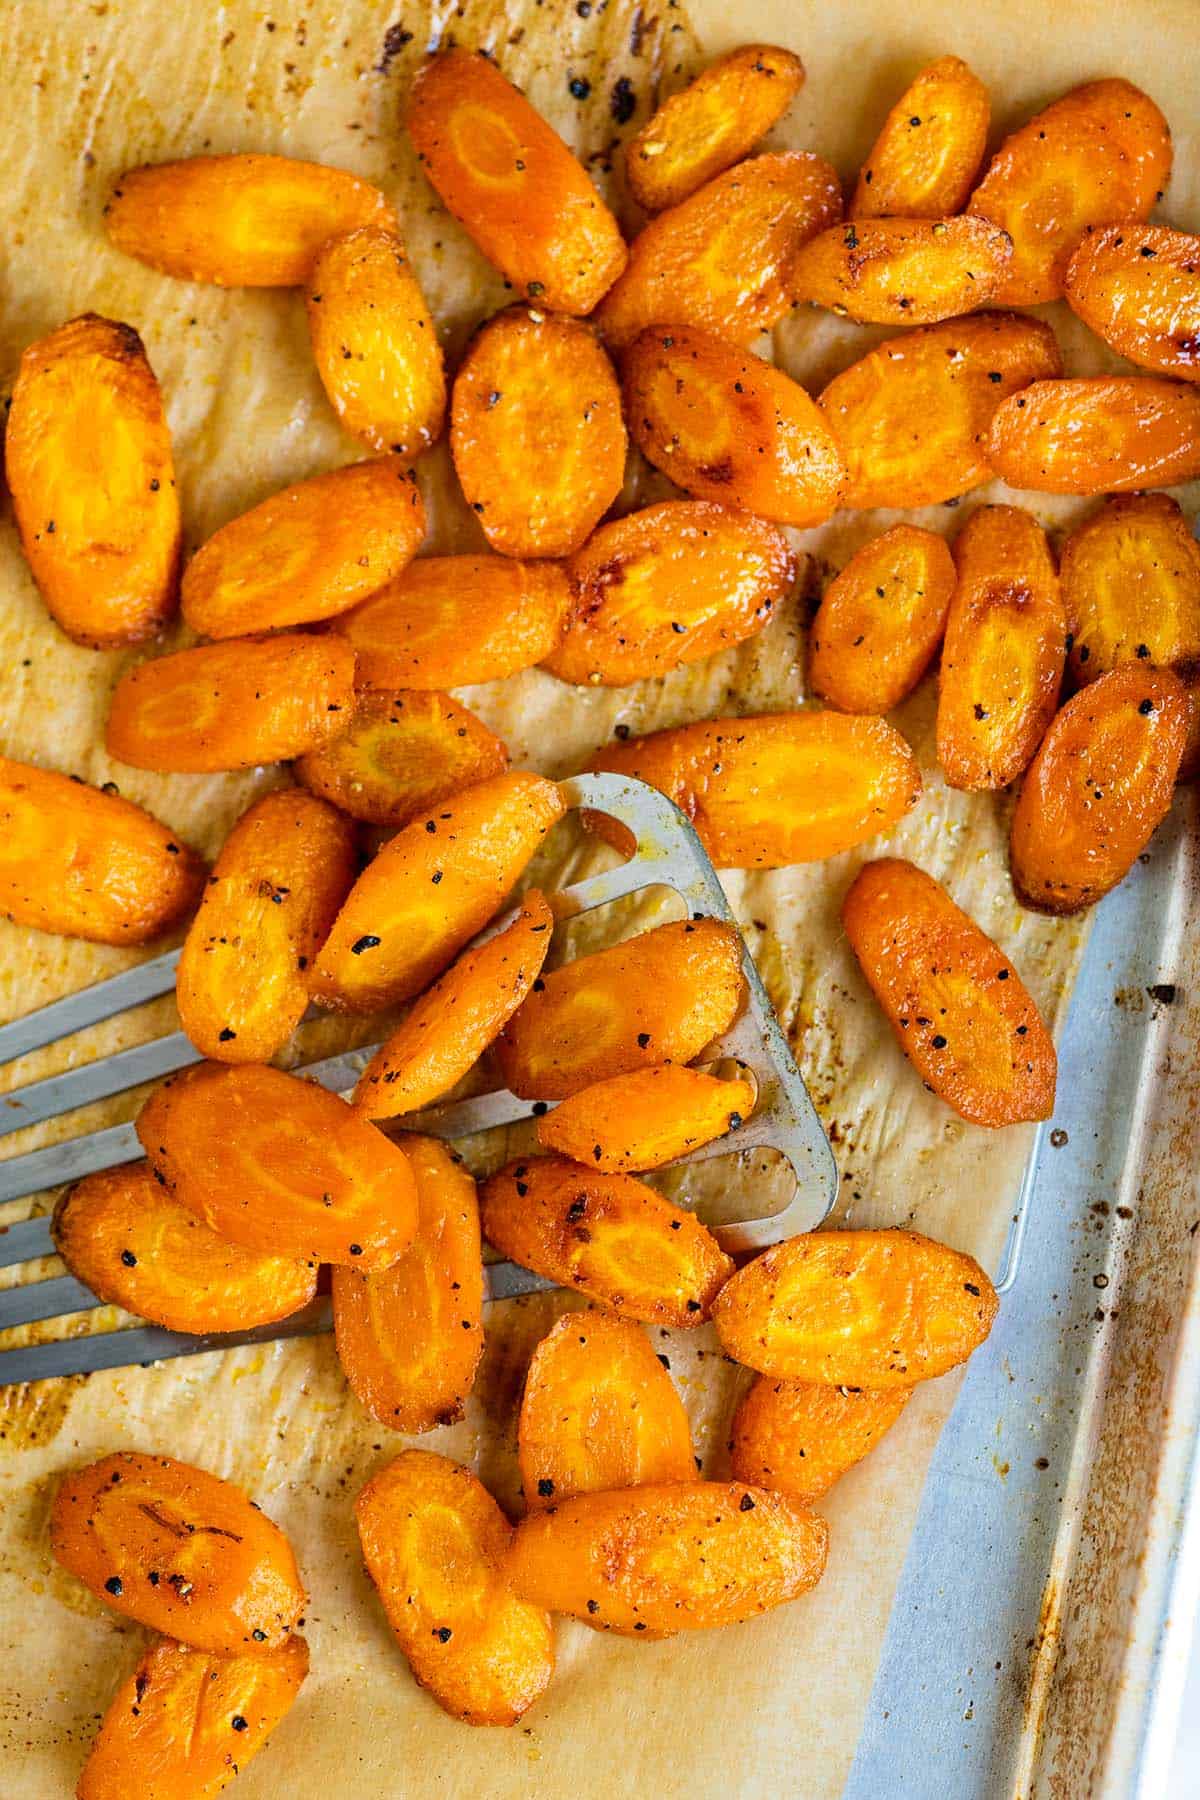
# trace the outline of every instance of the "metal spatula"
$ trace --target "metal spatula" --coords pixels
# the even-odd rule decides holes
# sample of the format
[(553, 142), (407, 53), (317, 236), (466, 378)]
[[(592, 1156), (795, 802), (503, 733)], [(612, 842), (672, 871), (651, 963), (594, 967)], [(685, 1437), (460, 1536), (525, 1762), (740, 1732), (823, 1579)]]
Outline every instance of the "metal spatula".
[[(733, 1133), (681, 1159), (686, 1164), (736, 1152), (743, 1164), (746, 1215), (730, 1221), (725, 1192), (721, 1218), (708, 1220), (727, 1251), (747, 1253), (820, 1224), (836, 1196), (837, 1174), (832, 1152), (749, 953), (742, 948), (747, 997), (740, 1016), (707, 1056), (736, 1060), (758, 1085), (754, 1114)], [(551, 896), (558, 923), (648, 888), (672, 888), (692, 916), (733, 921), (727, 900), (696, 834), (677, 808), (661, 794), (637, 780), (604, 774), (578, 777), (562, 785), (567, 805), (604, 812), (627, 828), (637, 843), (630, 860)], [(194, 1337), (148, 1326), (104, 1331), (0, 1351), (0, 1385), (162, 1360), (247, 1343), (330, 1330), (330, 1301), (322, 1298), (287, 1320), (242, 1333)], [(13, 1091), (0, 1110), (0, 1137), (122, 1091), (200, 1060), (189, 1040), (178, 1032)], [(0, 1028), (0, 1065), (172, 990), (177, 952), (171, 952)], [(143, 1154), (131, 1123), (92, 1132), (0, 1163), (0, 1203), (56, 1189), (93, 1171), (136, 1160)], [(457, 1141), (500, 1130), (533, 1115), (535, 1105), (505, 1090), (438, 1107), (396, 1123)], [(0, 1331), (82, 1312), (101, 1304), (82, 1283), (65, 1276), (23, 1283), (0, 1292)], [(54, 1254), (48, 1216), (13, 1224), (0, 1234), (0, 1266), (17, 1265)], [(796, 1182), (791, 1199), (772, 1213), (755, 1212), (754, 1180), (765, 1149), (777, 1150), (790, 1166)], [(308, 1065), (302, 1073), (339, 1092), (353, 1088), (375, 1045)], [(489, 1298), (504, 1299), (554, 1285), (512, 1263), (498, 1262), (488, 1266)]]

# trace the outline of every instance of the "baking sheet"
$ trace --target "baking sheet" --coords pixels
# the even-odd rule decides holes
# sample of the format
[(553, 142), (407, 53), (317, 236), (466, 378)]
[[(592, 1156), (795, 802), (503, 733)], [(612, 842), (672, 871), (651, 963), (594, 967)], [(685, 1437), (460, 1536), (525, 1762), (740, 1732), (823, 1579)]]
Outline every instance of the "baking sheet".
[[(818, 149), (851, 176), (889, 104), (922, 61), (953, 50), (989, 82), (999, 123), (1014, 121), (1073, 81), (1118, 72), (1147, 86), (1175, 128), (1176, 168), (1163, 216), (1200, 226), (1200, 159), (1192, 127), (1191, 8), (1165, 1), (1106, 12), (1102, 51), (1091, 4), (1044, 6), (916, 0), (901, 11), (878, 0), (837, 9), (770, 0), (723, 12), (717, 5), (533, 3), (429, 8), (399, 4), (254, 5), (120, 0), (63, 8), (52, 0), (12, 0), (0, 13), (0, 58), (11, 96), (1, 155), (6, 231), (0, 238), (0, 383), (29, 340), (87, 307), (136, 324), (166, 391), (190, 546), (280, 485), (359, 454), (336, 425), (312, 370), (300, 297), (175, 284), (108, 249), (99, 216), (114, 176), (127, 164), (205, 150), (268, 149), (340, 164), (381, 183), (394, 201), (453, 364), (473, 324), (506, 300), (505, 290), (421, 182), (398, 121), (419, 52), (441, 34), (488, 47), (585, 158), (631, 224), (610, 153), (705, 56), (751, 37), (787, 43), (806, 59), (810, 80), (772, 143)], [(659, 1645), (623, 1645), (561, 1623), (558, 1680), (516, 1731), (473, 1731), (449, 1721), (413, 1685), (361, 1574), (350, 1508), (355, 1490), (403, 1441), (367, 1421), (343, 1387), (328, 1340), (312, 1340), (0, 1396), (0, 1770), (13, 1800), (69, 1794), (86, 1739), (142, 1640), (52, 1565), (45, 1540), (48, 1498), (63, 1467), (119, 1446), (167, 1450), (243, 1481), (292, 1535), (311, 1589), (312, 1675), (295, 1710), (237, 1787), (246, 1797), (368, 1791), (413, 1800), (448, 1794), (836, 1796), (846, 1780), (929, 1456), (957, 1388), (954, 1378), (922, 1388), (891, 1437), (829, 1497), (834, 1552), (816, 1593), (749, 1626)], [(912, 1223), (996, 1263), (1030, 1137), (968, 1127), (922, 1091), (882, 1025), (837, 928), (839, 899), (864, 856), (892, 849), (936, 873), (1014, 958), (1048, 1016), (1060, 1019), (1086, 928), (1019, 912), (1005, 870), (1006, 801), (947, 793), (933, 768), (931, 683), (898, 716), (928, 776), (922, 805), (886, 840), (817, 868), (728, 877), (727, 887), (834, 1142), (843, 1180), (839, 1217), (858, 1224)], [(276, 775), (162, 778), (110, 763), (99, 747), (109, 691), (130, 657), (74, 649), (50, 626), (20, 558), (8, 512), (0, 523), (0, 750), (119, 786), (211, 853), (246, 802)], [(625, 722), (635, 732), (714, 713), (787, 707), (803, 696), (802, 597), (753, 644), (665, 682), (612, 693), (567, 689), (537, 672), (465, 694), (526, 763), (562, 775)], [(530, 1348), (569, 1299), (559, 1294), (493, 1307), (479, 1388), (466, 1422), (422, 1441), (475, 1464), (510, 1509), (518, 1506), (511, 1425)], [(128, 964), (130, 956), (0, 926), (0, 1017), (14, 1016)], [(727, 1414), (741, 1383), (704, 1332), (662, 1335), (710, 1472), (720, 1472)], [(805, 311), (775, 332), (775, 355), (794, 375), (818, 385), (885, 333)], [(167, 1000), (5, 1071), (14, 1084), (172, 1028)], [(439, 448), (419, 465), (437, 551), (479, 544)], [(890, 515), (847, 515), (799, 537), (817, 581)], [(15, 1152), (132, 1114), (129, 1097), (11, 1140)], [(1073, 373), (1112, 361), (1060, 308), (1050, 308)], [(916, 517), (953, 533), (987, 489)], [(311, 1056), (350, 1042), (345, 1022), (328, 1022), (305, 1039)], [(639, 110), (618, 127), (610, 96), (619, 77), (631, 81)], [(1026, 499), (1055, 528), (1084, 510), (1080, 503)], [(635, 465), (627, 505), (666, 490)], [(592, 85), (582, 104), (567, 89), (580, 76)]]

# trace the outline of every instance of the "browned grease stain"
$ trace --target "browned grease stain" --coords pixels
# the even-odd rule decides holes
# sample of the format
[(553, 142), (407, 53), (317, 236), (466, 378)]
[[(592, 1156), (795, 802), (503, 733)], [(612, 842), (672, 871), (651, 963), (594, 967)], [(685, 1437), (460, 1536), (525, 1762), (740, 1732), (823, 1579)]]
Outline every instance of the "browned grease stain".
[(62, 1428), (74, 1397), (87, 1380), (85, 1376), (75, 1376), (0, 1389), (0, 1443), (8, 1453), (51, 1443)]

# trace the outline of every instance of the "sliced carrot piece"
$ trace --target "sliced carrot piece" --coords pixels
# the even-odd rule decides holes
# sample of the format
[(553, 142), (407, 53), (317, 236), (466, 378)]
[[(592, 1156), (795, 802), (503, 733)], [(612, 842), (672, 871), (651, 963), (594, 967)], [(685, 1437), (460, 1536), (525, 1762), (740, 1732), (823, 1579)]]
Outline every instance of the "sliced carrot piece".
[(108, 753), (131, 766), (167, 772), (208, 772), (255, 766), (294, 757), (336, 734), (353, 701), (354, 652), (342, 638), (282, 632), (262, 639), (239, 639), (188, 649), (141, 663), (120, 678), (112, 698), (105, 740)]
[(890, 111), (860, 173), (848, 215), (855, 219), (886, 216), (940, 218), (959, 213), (966, 203), (985, 151), (991, 112), (987, 89), (966, 63), (954, 56), (943, 57), (923, 68)]
[(783, 534), (764, 520), (707, 501), (667, 501), (621, 517), (600, 527), (571, 560), (567, 570), (575, 592), (574, 618), (565, 638), (544, 663), (560, 679), (579, 684), (618, 685), (658, 677), (743, 641), (766, 625), (777, 603), (789, 593), (795, 579), (796, 561)]
[(353, 711), (341, 733), (298, 759), (293, 770), (302, 784), (352, 817), (370, 823), (401, 827), (425, 810), (462, 789), (504, 772), (508, 764), (507, 746), (475, 715), (446, 694), (434, 691), (368, 690), (356, 694)]
[(508, 1567), (515, 1588), (534, 1603), (567, 1613), (596, 1629), (655, 1638), (739, 1622), (762, 1613), (814, 1587), (824, 1572), (829, 1531), (824, 1519), (777, 1494), (736, 1482), (691, 1482), (580, 1496), (527, 1518), (518, 1527)]
[(1088, 230), (1069, 261), (1064, 279), (1065, 296), (1073, 311), (1118, 353), (1142, 367), (1188, 381), (1200, 381), (1200, 237), (1157, 225), (1117, 224)]
[(329, 239), (363, 225), (394, 226), (394, 216), (383, 194), (369, 183), (342, 170), (280, 156), (251, 153), (196, 157), (126, 170), (105, 210), (107, 234), (118, 249), (174, 277), (226, 286), (299, 286), (305, 282), (320, 249)]
[(513, 557), (560, 557), (578, 548), (619, 494), (624, 480), (626, 441), (617, 377), (590, 324), (552, 314), (540, 308), (517, 306), (488, 320), (471, 341), (453, 384), (450, 443), (456, 474), (492, 550)]
[(1189, 729), (1189, 695), (1175, 674), (1136, 663), (1117, 667), (1074, 696), (1055, 718), (1026, 776), (1013, 817), (1010, 848), (1014, 886), (1022, 903), (1053, 913), (1071, 913), (1093, 904), (1124, 878), (1168, 812)]
[(354, 1508), (365, 1561), (392, 1629), (416, 1679), (449, 1714), (473, 1725), (512, 1725), (543, 1693), (554, 1670), (552, 1626), (545, 1610), (529, 1604), (512, 1593), (504, 1569), (514, 1532), (497, 1504), (468, 1469), (428, 1452), (408, 1449), (377, 1474), (360, 1492)]
[(1003, 313), (985, 313), (924, 327), (878, 345), (827, 384), (819, 404), (835, 435), (849, 473), (841, 504), (856, 509), (883, 507), (913, 508), (954, 499), (990, 476), (987, 433), (998, 404), (1033, 381), (1061, 374), (1061, 357), (1052, 329), (1041, 321)]
[(368, 1274), (345, 1266), (333, 1270), (332, 1291), (337, 1355), (354, 1393), (372, 1417), (398, 1431), (420, 1432), (461, 1419), (483, 1347), (483, 1281), (476, 1184), (456, 1156), (436, 1140), (412, 1134), (401, 1140), (416, 1182), (419, 1218), (416, 1238), (402, 1257), (389, 1268)]
[(600, 1173), (556, 1155), (512, 1163), (484, 1182), (480, 1195), (483, 1235), (505, 1256), (558, 1283), (586, 1294), (623, 1317), (669, 1326), (690, 1327), (702, 1324), (734, 1265), (702, 1222), (632, 1176)]
[(200, 858), (148, 812), (114, 792), (102, 791), (75, 779), (0, 757), (0, 912), (20, 926), (116, 945), (145, 943), (178, 921), (199, 899), (206, 873)]
[(106, 1304), (120, 1306), (165, 1329), (196, 1334), (241, 1331), (288, 1317), (315, 1298), (317, 1273), (314, 1263), (285, 1255), (251, 1252), (219, 1236), (159, 1185), (144, 1162), (94, 1172), (68, 1188), (59, 1201), (53, 1219), (54, 1244), (70, 1271)]
[(1012, 266), (999, 298), (1004, 305), (1026, 305), (1061, 297), (1066, 267), (1086, 227), (1144, 219), (1168, 183), (1172, 161), (1170, 132), (1161, 111), (1144, 92), (1123, 79), (1104, 79), (1076, 87), (1036, 115), (1001, 144), (969, 203), (969, 213), (991, 220), (1009, 232), (1015, 245)]
[(896, 1421), (911, 1397), (911, 1389), (878, 1390), (779, 1380), (759, 1376), (740, 1404), (731, 1425), (731, 1468), (736, 1479), (778, 1492), (807, 1505), (823, 1496), (843, 1474), (863, 1460)]
[(388, 842), (355, 883), (317, 959), (312, 986), (313, 996), (332, 1008), (354, 1011), (381, 1010), (422, 991), (500, 908), (526, 865), (566, 808), (557, 785), (527, 771), (513, 771), (460, 792), (409, 825)]
[(744, 995), (740, 939), (735, 928), (710, 918), (662, 925), (600, 951), (580, 957), (545, 976), (507, 1026), (498, 1046), (505, 1082), (517, 1094), (534, 1099), (560, 1099), (613, 1075), (642, 1070), (663, 1060), (687, 1064), (730, 1026)]
[(371, 224), (325, 242), (308, 277), (306, 297), (310, 336), (318, 374), (342, 425), (374, 449), (416, 456), (439, 436), (445, 415), (446, 388), (442, 354), (430, 312), (398, 232)]
[(180, 512), (170, 436), (159, 386), (138, 333), (128, 325), (85, 313), (29, 346), (23, 353), (8, 412), (4, 449), (6, 474), (23, 549), (42, 597), (56, 622), (76, 642), (99, 648), (115, 647), (155, 637), (176, 609), (181, 546)]
[(942, 1374), (967, 1359), (990, 1332), (999, 1302), (988, 1276), (973, 1258), (910, 1230), (828, 1230), (785, 1240), (762, 1253), (738, 1272), (720, 1294), (713, 1314), (722, 1347), (737, 1361), (775, 1378), (894, 1391)]
[(1072, 532), (1062, 549), (1061, 575), (1064, 604), (1071, 631), (1070, 667), (1076, 685), (1083, 686), (1124, 663), (1143, 662), (1173, 669), (1189, 692), (1189, 738), (1181, 773), (1193, 773), (1200, 757), (1200, 551), (1179, 505), (1164, 493), (1115, 497)]
[(417, 1194), (411, 1169), (403, 1153), (334, 1094), (311, 1082), (259, 1064), (231, 1067), (203, 1064), (165, 1082), (143, 1107), (135, 1126), (155, 1176), (173, 1195), (215, 1231), (250, 1250), (370, 1269), (386, 1268), (404, 1254), (417, 1230)]
[(744, 345), (779, 322), (792, 304), (791, 271), (794, 258), (808, 240), (842, 217), (841, 186), (833, 166), (817, 155), (796, 151), (763, 155), (728, 170), (647, 225), (631, 244), (629, 264), (596, 311), (597, 322), (608, 343), (622, 349), (647, 327), (679, 322)]
[(940, 645), (955, 584), (954, 561), (941, 535), (909, 524), (898, 524), (863, 545), (826, 588), (811, 628), (808, 676), (811, 688), (832, 705), (848, 713), (883, 714), (898, 706), (921, 681)]
[(852, 717), (834, 712), (807, 712), (723, 719), (671, 729), (608, 747), (593, 760), (592, 768), (633, 776), (663, 791), (691, 820), (716, 866), (769, 868), (828, 858), (886, 831), (917, 803), (922, 783), (915, 757), (904, 738), (881, 718)]
[(572, 594), (561, 566), (550, 562), (520, 562), (497, 555), (418, 558), (395, 580), (359, 607), (335, 620), (335, 627), (358, 652), (358, 683), (371, 688), (443, 689), (498, 679), (538, 664), (556, 648), (567, 626)]
[(241, 1487), (189, 1464), (167, 1457), (124, 1452), (109, 1455), (65, 1476), (57, 1488), (50, 1516), (50, 1546), (61, 1565), (120, 1613), (191, 1646), (227, 1656), (276, 1652), (287, 1642), (304, 1609), (307, 1598), (288, 1539)]
[(426, 531), (424, 505), (407, 464), (397, 457), (384, 457), (342, 467), (286, 488), (219, 529), (198, 551), (185, 571), (182, 594), (183, 615), (196, 633), (219, 639), (327, 619), (355, 605), (397, 575), (413, 558)]
[(781, 524), (807, 528), (826, 521), (839, 502), (846, 471), (828, 424), (805, 390), (778, 369), (716, 337), (684, 325), (645, 330), (631, 344), (625, 358), (625, 402), (633, 436), (647, 459), (693, 496), (743, 507)]
[(1156, 485), (1176, 485), (1200, 475), (1200, 393), (1186, 383), (1150, 376), (1099, 376), (1037, 382), (999, 407), (992, 418), (986, 451), (994, 472), (1012, 487), (1045, 492), (1085, 495), (1126, 492)]
[(1013, 964), (931, 876), (901, 859), (885, 859), (864, 866), (843, 901), (841, 921), (867, 981), (886, 1014), (899, 1044), (927, 1086), (968, 1121), (993, 1127), (1049, 1117), (1054, 1105), (1057, 1063), (1053, 1041)]
[(166, 1639), (149, 1647), (108, 1708), (78, 1781), (76, 1800), (126, 1800), (134, 1792), (143, 1800), (214, 1800), (263, 1748), (268, 1737), (290, 1709), (308, 1672), (309, 1656), (306, 1641), (295, 1636), (270, 1655), (215, 1656)]
[(1056, 711), (1065, 663), (1067, 626), (1054, 560), (1042, 528), (1030, 514), (1011, 506), (990, 506), (975, 512), (953, 546), (957, 580), (942, 652), (937, 723), (937, 755), (950, 786), (968, 790), (997, 789), (1008, 785), (1028, 766)]
[(638, 1324), (592, 1310), (564, 1314), (536, 1348), (527, 1373), (518, 1423), (518, 1447), (523, 1490), (529, 1510), (536, 1511), (585, 1493), (693, 1480), (696, 1468), (687, 1413), (666, 1369)]
[(453, 47), (428, 58), (413, 85), (406, 124), (420, 164), (449, 211), (519, 292), (561, 313), (589, 314), (624, 266), (627, 253), (617, 223), (564, 141), (484, 54)]
[(960, 316), (988, 304), (1000, 287), (1013, 250), (1008, 234), (984, 220), (959, 216), (932, 220), (915, 217), (854, 220), (821, 233), (802, 248), (792, 263), (791, 290), (794, 300), (809, 301), (860, 322), (921, 325)]
[(202, 1055), (224, 1063), (268, 1062), (286, 1043), (309, 1005), (307, 972), (358, 872), (354, 825), (325, 802), (301, 790), (289, 789), (265, 795), (242, 815), (223, 846), (182, 949), (176, 975), (176, 998), (182, 1027)]
[(476, 949), (465, 952), (417, 1002), (400, 1026), (378, 1050), (359, 1081), (354, 1105), (367, 1118), (386, 1118), (418, 1110), (447, 1095), (472, 1068), (530, 992), (549, 950), (554, 922), (549, 905), (538, 890), (527, 891), (515, 921)]
[(678, 205), (704, 184), (739, 162), (782, 115), (806, 79), (801, 59), (780, 46), (748, 43), (720, 56), (686, 87), (667, 98), (625, 148), (625, 172), (631, 193), (644, 210), (653, 212)]
[(578, 1091), (537, 1122), (538, 1140), (546, 1148), (605, 1172), (628, 1173), (656, 1168), (735, 1130), (754, 1112), (755, 1086), (740, 1077), (724, 1080), (665, 1061), (630, 1073), (616, 1075)]

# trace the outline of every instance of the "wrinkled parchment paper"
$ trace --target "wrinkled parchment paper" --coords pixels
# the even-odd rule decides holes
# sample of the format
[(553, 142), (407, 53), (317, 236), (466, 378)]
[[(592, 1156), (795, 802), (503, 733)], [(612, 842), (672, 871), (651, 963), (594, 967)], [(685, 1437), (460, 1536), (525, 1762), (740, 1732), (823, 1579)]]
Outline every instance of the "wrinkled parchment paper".
[[(785, 43), (804, 56), (810, 79), (770, 143), (821, 150), (850, 178), (893, 99), (922, 62), (951, 51), (966, 57), (990, 85), (998, 125), (1016, 122), (1073, 81), (1119, 72), (1148, 87), (1175, 129), (1176, 170), (1162, 216), (1200, 226), (1200, 178), (1187, 59), (1176, 52), (1195, 15), (1178, 0), (1099, 10), (1086, 1), (858, 0), (837, 8), (793, 0), (681, 7), (672, 0), (472, 0), (431, 10), (413, 0), (106, 0), (9, 0), (0, 10), (0, 64), (7, 92), (0, 160), (0, 389), (6, 392), (24, 344), (88, 307), (136, 325), (163, 385), (173, 432), (189, 547), (279, 486), (361, 453), (336, 425), (311, 366), (301, 299), (292, 292), (221, 291), (162, 278), (107, 247), (100, 212), (115, 175), (129, 164), (204, 151), (269, 150), (336, 163), (380, 183), (395, 203), (453, 366), (473, 325), (505, 301), (505, 289), (423, 184), (400, 126), (402, 104), (420, 52), (442, 34), (488, 48), (575, 146), (633, 228), (612, 152), (711, 54), (752, 37)], [(87, 1740), (144, 1639), (53, 1566), (45, 1537), (49, 1497), (63, 1468), (120, 1446), (172, 1452), (243, 1482), (293, 1537), (309, 1586), (313, 1672), (295, 1709), (236, 1787), (243, 1800), (439, 1796), (781, 1796), (833, 1800), (847, 1772), (928, 1456), (954, 1395), (953, 1377), (922, 1389), (891, 1436), (825, 1503), (834, 1531), (829, 1573), (815, 1594), (750, 1625), (655, 1645), (627, 1644), (560, 1622), (558, 1676), (548, 1696), (516, 1730), (472, 1730), (449, 1720), (413, 1685), (361, 1570), (350, 1506), (358, 1486), (404, 1442), (367, 1420), (340, 1380), (329, 1339), (314, 1339), (0, 1393), (0, 1792), (10, 1800), (56, 1800), (71, 1793)], [(994, 1135), (964, 1124), (923, 1091), (884, 1027), (838, 930), (837, 907), (862, 853), (811, 868), (729, 877), (726, 883), (837, 1151), (845, 1222), (916, 1225), (996, 1263), (1029, 1140), (1023, 1129)], [(130, 657), (73, 648), (49, 622), (19, 554), (8, 509), (0, 517), (0, 751), (99, 781), (112, 780), (210, 854), (245, 804), (279, 775), (157, 777), (110, 762), (100, 747), (108, 694)], [(510, 742), (515, 762), (566, 774), (623, 721), (634, 733), (727, 710), (787, 708), (803, 696), (804, 594), (754, 643), (661, 683), (593, 694), (533, 673), (464, 695)], [(1012, 900), (1003, 854), (1009, 800), (946, 793), (933, 766), (931, 683), (899, 715), (926, 768), (927, 791), (916, 812), (864, 854), (895, 850), (931, 869), (1011, 954), (1049, 1017), (1060, 1020), (1085, 929), (1021, 913)], [(422, 1441), (474, 1464), (512, 1512), (520, 1509), (513, 1441), (514, 1409), (531, 1347), (572, 1298), (552, 1294), (492, 1308), (482, 1372), (467, 1420)], [(13, 1017), (130, 964), (131, 955), (0, 926), (0, 1018)], [(721, 1473), (727, 1415), (744, 1382), (703, 1332), (655, 1334), (687, 1401), (707, 1472)], [(776, 331), (773, 353), (798, 378), (817, 386), (884, 334), (804, 310)], [(12, 1086), (173, 1028), (168, 999), (3, 1071)], [(480, 542), (439, 447), (420, 464), (434, 550), (469, 549)], [(811, 553), (809, 589), (887, 518), (845, 515), (796, 541)], [(133, 1115), (136, 1094), (9, 1140), (13, 1152)], [(1113, 362), (1055, 306), (1071, 372), (1090, 372)], [(306, 1029), (304, 1055), (320, 1055), (373, 1032), (330, 1020)], [(920, 516), (951, 534), (988, 490)], [(1085, 508), (1032, 496), (1028, 504), (1055, 529)], [(666, 490), (640, 466), (631, 470), (626, 505)]]

